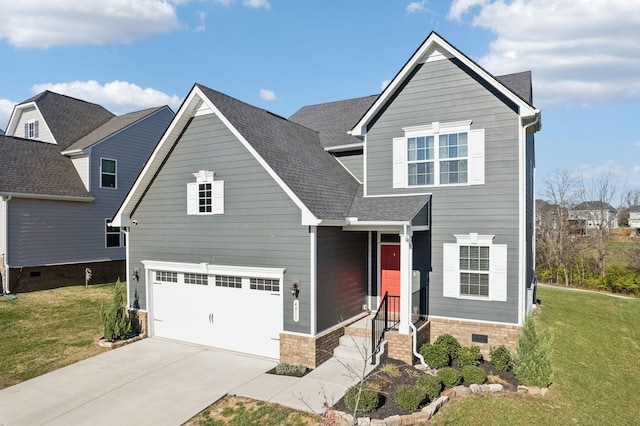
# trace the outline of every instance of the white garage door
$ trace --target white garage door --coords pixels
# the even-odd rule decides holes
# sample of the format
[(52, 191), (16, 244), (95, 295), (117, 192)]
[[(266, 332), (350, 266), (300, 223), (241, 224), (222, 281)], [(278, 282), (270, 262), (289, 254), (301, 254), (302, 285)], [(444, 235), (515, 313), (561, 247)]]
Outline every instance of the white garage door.
[(172, 339), (274, 358), (279, 358), (279, 334), (282, 330), (282, 283), (283, 269), (226, 267), (207, 265), (179, 264), (164, 264), (144, 262), (149, 269), (147, 274), (152, 306), (150, 317), (152, 335)]

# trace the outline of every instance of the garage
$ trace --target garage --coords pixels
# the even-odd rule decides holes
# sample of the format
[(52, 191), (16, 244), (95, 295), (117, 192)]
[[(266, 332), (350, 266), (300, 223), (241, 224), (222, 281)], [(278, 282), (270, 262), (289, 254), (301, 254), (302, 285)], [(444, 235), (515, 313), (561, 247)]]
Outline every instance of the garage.
[(150, 310), (149, 315), (150, 334), (154, 336), (279, 359), (279, 335), (283, 328), (282, 311), (282, 286), (284, 269), (272, 268), (253, 268), (234, 266), (144, 261)]

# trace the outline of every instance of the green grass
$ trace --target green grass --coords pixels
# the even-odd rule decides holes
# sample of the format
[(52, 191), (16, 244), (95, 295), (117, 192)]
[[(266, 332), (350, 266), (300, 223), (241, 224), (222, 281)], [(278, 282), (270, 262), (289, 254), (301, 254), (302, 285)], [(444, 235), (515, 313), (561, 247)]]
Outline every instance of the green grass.
[(101, 303), (110, 301), (114, 285), (94, 285), (89, 287), (69, 287), (37, 292), (18, 294), (16, 301), (0, 296), (0, 389), (7, 387), (95, 355), (106, 350), (94, 344), (94, 339), (101, 336), (102, 330), (99, 312)]
[(547, 330), (553, 337), (551, 358), (553, 369), (551, 390), (546, 397), (523, 396), (515, 394), (507, 394), (456, 399), (445, 407), (435, 418), (435, 424), (486, 425), (510, 425), (514, 424), (557, 425), (575, 424), (586, 425), (636, 425), (640, 416), (640, 405), (637, 401), (640, 394), (640, 299), (621, 299), (599, 294), (574, 292), (562, 289), (540, 288), (538, 294), (542, 304), (540, 312), (535, 317), (540, 330)]

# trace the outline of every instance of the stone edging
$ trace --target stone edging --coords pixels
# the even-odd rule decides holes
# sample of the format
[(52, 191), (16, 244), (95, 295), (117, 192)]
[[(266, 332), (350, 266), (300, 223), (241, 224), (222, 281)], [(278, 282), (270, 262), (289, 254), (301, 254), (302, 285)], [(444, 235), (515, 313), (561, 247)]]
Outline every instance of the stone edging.
[[(485, 384), (481, 385), (473, 384), (467, 387), (462, 385), (444, 390), (440, 397), (433, 401), (418, 412), (406, 415), (393, 415), (381, 420), (379, 419), (372, 419), (368, 417), (358, 418), (356, 423), (351, 414), (346, 413), (339, 411), (335, 411), (337, 425), (343, 426), (350, 426), (356, 424), (360, 426), (406, 426), (413, 425), (428, 421), (436, 414), (439, 409), (451, 399), (456, 397), (481, 393), (492, 393), (501, 392), (505, 389), (502, 384)], [(549, 388), (543, 388), (519, 385), (517, 389), (518, 393), (524, 394), (545, 396)]]
[(138, 335), (128, 339), (113, 341), (113, 342), (106, 340), (103, 338), (97, 338), (93, 341), (101, 347), (103, 347), (115, 349), (123, 346), (143, 339), (145, 337), (141, 335)]

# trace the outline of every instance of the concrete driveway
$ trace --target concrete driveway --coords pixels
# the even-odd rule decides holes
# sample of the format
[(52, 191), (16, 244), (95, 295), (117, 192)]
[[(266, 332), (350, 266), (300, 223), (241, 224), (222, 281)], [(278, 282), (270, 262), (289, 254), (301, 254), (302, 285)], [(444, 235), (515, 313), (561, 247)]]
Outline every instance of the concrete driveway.
[(242, 386), (274, 367), (278, 363), (273, 360), (234, 353), (216, 349), (157, 339), (145, 339), (135, 343), (88, 359), (0, 391), (0, 426), (39, 425), (166, 425), (173, 426), (180, 425), (233, 389)]

